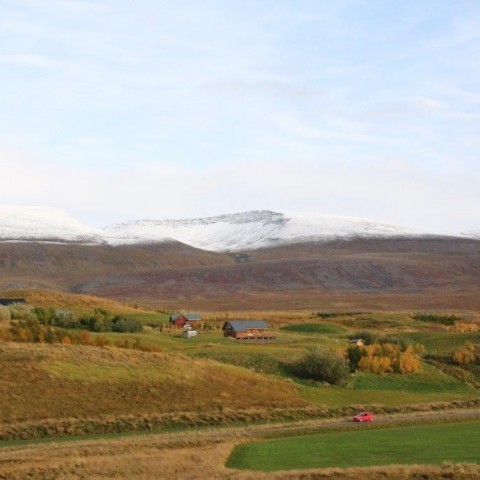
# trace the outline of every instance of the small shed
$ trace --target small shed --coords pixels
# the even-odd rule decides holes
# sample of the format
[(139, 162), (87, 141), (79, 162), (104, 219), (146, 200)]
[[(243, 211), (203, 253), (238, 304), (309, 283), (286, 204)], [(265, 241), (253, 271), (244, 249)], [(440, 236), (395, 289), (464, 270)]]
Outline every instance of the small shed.
[(276, 337), (270, 330), (268, 323), (262, 320), (231, 320), (224, 323), (222, 328), (225, 337), (232, 337), (238, 340), (269, 340), (276, 339)]
[(191, 326), (196, 325), (201, 321), (201, 315), (197, 313), (191, 313), (187, 314), (179, 314), (170, 316), (170, 324), (178, 328), (182, 328), (187, 325)]
[(197, 338), (198, 334), (199, 333), (195, 330), (184, 330), (182, 333), (182, 337), (185, 338), (190, 339), (190, 338), (194, 339)]

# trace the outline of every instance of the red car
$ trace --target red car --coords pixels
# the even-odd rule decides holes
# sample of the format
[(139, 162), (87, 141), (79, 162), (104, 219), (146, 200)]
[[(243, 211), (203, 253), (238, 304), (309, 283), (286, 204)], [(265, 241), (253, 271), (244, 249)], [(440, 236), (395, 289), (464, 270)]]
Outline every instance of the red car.
[(372, 421), (374, 420), (374, 416), (372, 413), (368, 412), (361, 412), (353, 418), (353, 421), (358, 422), (367, 422)]

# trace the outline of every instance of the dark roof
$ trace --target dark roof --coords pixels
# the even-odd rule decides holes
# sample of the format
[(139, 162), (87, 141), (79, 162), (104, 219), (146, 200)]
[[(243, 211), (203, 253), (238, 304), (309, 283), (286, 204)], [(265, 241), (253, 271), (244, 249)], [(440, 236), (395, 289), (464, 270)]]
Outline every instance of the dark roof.
[(25, 304), (26, 302), (24, 298), (0, 298), (0, 305), (7, 306), (7, 305), (18, 304)]
[(187, 314), (179, 314), (173, 315), (171, 316), (171, 320), (174, 321), (179, 318), (182, 317), (187, 318), (185, 319), (193, 321), (197, 321), (201, 320), (201, 315), (197, 313), (189, 313)]
[(265, 329), (270, 328), (266, 321), (260, 320), (244, 320), (246, 321), (238, 320), (226, 321), (223, 327), (224, 330), (228, 323), (236, 332), (242, 332), (246, 331), (250, 329)]

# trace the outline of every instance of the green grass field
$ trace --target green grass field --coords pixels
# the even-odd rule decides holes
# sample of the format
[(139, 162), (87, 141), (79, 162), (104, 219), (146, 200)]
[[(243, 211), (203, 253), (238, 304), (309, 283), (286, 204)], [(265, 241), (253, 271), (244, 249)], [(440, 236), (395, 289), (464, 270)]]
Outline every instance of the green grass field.
[(344, 334), (348, 331), (344, 328), (333, 324), (317, 323), (304, 323), (302, 324), (295, 324), (289, 325), (282, 327), (282, 330), (287, 331), (306, 333), (336, 334)]
[(369, 430), (367, 425), (360, 425), (355, 430), (286, 438), (246, 444), (235, 447), (227, 462), (227, 467), (241, 469), (268, 471), (315, 468), (369, 466), (375, 466), (395, 464), (422, 464), (429, 465), (450, 462), (480, 463), (480, 423), (475, 422), (458, 423), (426, 425), (410, 427)]

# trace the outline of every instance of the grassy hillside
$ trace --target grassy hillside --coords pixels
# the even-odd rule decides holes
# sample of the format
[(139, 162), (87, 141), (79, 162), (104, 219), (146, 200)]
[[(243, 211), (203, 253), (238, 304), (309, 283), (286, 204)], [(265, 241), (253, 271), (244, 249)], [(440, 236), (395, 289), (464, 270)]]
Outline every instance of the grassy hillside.
[(48, 419), (99, 418), (134, 415), (158, 415), (164, 413), (181, 412), (221, 414), (223, 409), (266, 409), (278, 407), (298, 407), (306, 404), (298, 395), (298, 388), (289, 382), (263, 376), (249, 370), (204, 359), (193, 359), (179, 353), (147, 353), (116, 348), (103, 348), (76, 346), (0, 343), (2, 366), (0, 372), (0, 422), (3, 426), (20, 422), (44, 420)]
[(133, 305), (129, 305), (113, 300), (96, 296), (88, 295), (73, 294), (48, 290), (31, 290), (20, 289), (18, 290), (0, 291), (0, 298), (24, 298), (27, 304), (32, 306), (49, 307), (71, 310), (78, 313), (91, 312), (99, 308), (107, 310), (113, 313), (138, 314), (138, 310)]

